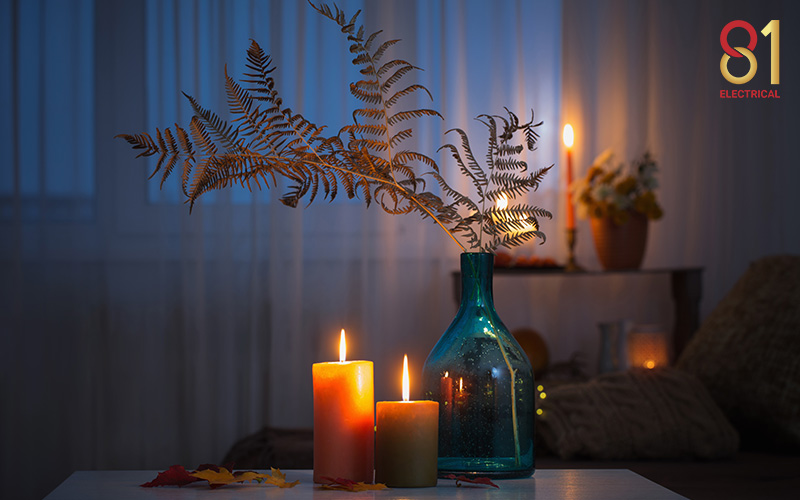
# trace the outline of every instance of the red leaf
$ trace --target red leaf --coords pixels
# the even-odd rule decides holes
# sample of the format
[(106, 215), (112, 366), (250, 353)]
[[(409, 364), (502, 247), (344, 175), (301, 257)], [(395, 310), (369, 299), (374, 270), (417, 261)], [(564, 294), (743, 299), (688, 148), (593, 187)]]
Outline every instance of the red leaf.
[(463, 482), (488, 486), (494, 487), (499, 489), (499, 486), (492, 482), (489, 478), (485, 477), (479, 477), (469, 478), (463, 475), (457, 476), (451, 474), (443, 477), (446, 479), (451, 479), (456, 481), (456, 486), (461, 486), (460, 482)]
[(182, 465), (173, 465), (164, 472), (160, 472), (154, 480), (140, 485), (143, 487), (174, 486), (182, 487), (182, 486), (201, 480), (190, 475)]

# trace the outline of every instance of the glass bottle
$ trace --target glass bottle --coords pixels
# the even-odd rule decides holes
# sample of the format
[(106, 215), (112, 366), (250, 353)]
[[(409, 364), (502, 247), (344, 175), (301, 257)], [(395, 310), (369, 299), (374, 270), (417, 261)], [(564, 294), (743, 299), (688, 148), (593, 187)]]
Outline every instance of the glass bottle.
[(461, 253), (461, 304), (454, 320), (431, 351), (423, 368), (423, 382), (425, 398), (440, 402), (438, 470), (440, 477), (450, 474), (485, 476), (495, 478), (528, 477), (534, 472), (534, 434), (535, 390), (532, 367), (523, 350), (500, 320), (494, 308), (492, 289), (494, 255), (489, 253)]

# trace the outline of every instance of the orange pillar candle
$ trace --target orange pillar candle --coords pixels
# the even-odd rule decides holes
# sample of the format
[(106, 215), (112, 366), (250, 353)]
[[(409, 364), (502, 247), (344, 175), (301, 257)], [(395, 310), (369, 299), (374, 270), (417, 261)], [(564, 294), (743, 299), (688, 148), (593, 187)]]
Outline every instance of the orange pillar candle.
[(403, 401), (377, 402), (376, 461), (376, 482), (383, 483), (390, 487), (431, 487), (437, 484), (438, 433), (439, 403), (434, 401), (409, 401), (408, 361), (405, 355), (403, 373)]
[(563, 139), (566, 149), (566, 185), (567, 189), (566, 202), (566, 229), (575, 229), (575, 221), (574, 208), (570, 191), (570, 186), (572, 183), (572, 155), (571, 151), (574, 141), (574, 134), (572, 125), (568, 124), (564, 126), (563, 135)]
[(374, 464), (374, 402), (373, 363), (369, 361), (346, 361), (346, 348), (345, 333), (342, 329), (340, 343), (340, 362), (313, 363), (314, 433), (314, 483), (327, 483), (321, 477), (344, 478), (359, 482), (372, 483)]

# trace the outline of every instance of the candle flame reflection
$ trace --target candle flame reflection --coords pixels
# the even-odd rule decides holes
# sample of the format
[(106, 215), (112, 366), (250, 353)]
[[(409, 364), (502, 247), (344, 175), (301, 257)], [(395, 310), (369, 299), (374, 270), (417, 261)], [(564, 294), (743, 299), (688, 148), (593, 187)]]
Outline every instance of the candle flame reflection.
[(343, 329), (342, 328), (340, 337), (339, 356), (339, 361), (343, 363), (346, 359), (346, 349), (345, 330)]
[(410, 387), (408, 371), (408, 360), (407, 355), (404, 355), (402, 386), (403, 402), (408, 402), (410, 397)]

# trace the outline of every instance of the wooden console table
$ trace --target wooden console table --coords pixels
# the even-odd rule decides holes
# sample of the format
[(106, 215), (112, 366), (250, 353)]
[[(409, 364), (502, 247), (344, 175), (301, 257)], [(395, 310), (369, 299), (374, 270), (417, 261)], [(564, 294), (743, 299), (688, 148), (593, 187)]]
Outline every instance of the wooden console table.
[[(671, 278), (671, 291), (674, 303), (674, 316), (673, 345), (675, 358), (679, 355), (699, 326), (700, 301), (702, 293), (702, 267), (606, 271), (592, 271), (566, 272), (562, 269), (555, 269), (528, 267), (513, 267), (509, 268), (495, 267), (493, 272), (496, 277), (505, 276), (530, 278), (552, 276), (562, 277), (568, 279), (591, 279), (595, 277), (618, 275), (626, 275), (635, 276), (655, 274), (669, 274)], [(461, 287), (461, 271), (452, 272), (454, 295), (457, 307), (460, 303)]]

